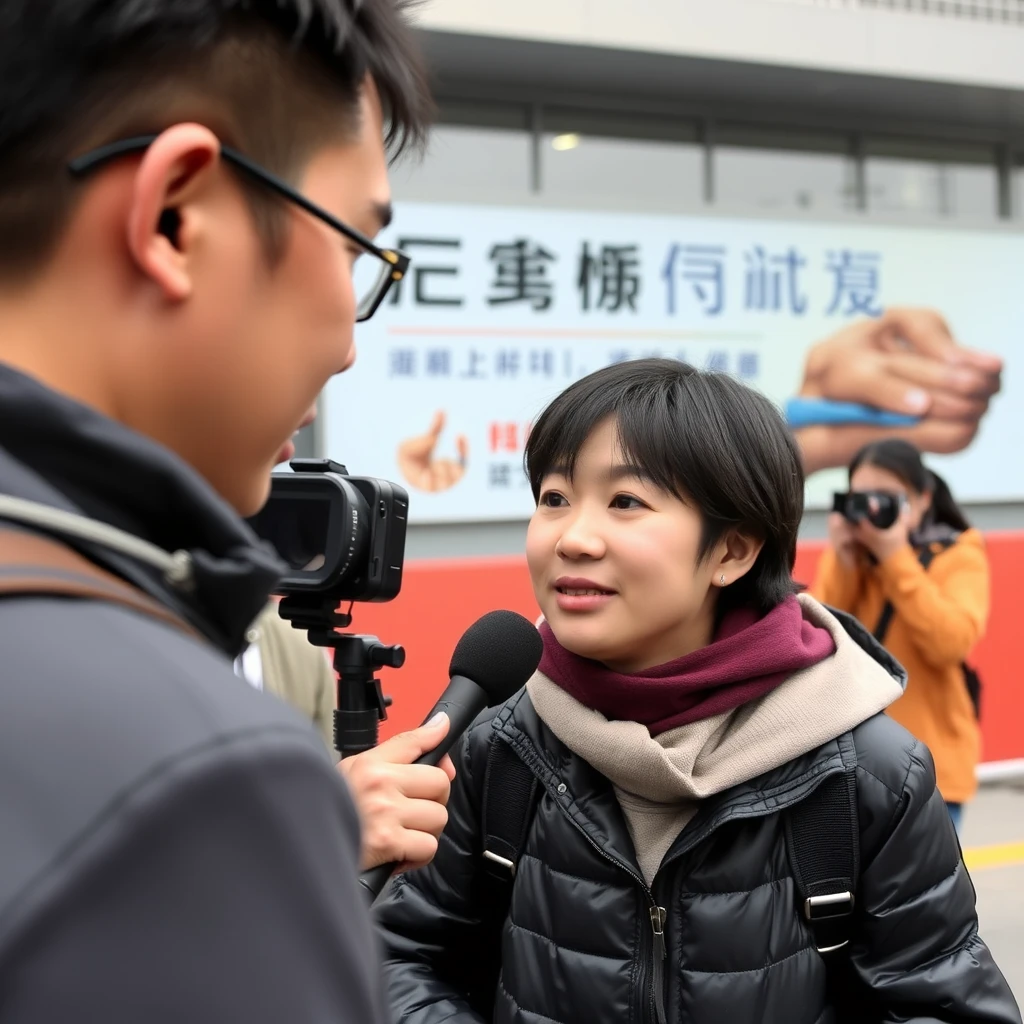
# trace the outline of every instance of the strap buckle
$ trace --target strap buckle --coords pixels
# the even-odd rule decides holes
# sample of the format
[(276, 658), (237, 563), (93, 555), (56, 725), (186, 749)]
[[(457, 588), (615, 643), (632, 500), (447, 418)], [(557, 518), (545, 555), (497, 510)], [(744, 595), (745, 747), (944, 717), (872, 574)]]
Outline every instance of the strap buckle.
[[(827, 928), (828, 924), (849, 916), (853, 913), (855, 902), (854, 894), (848, 891), (840, 893), (826, 894), (808, 897), (804, 903), (804, 915), (816, 933), (815, 925), (822, 924)], [(849, 945), (849, 938), (837, 944), (817, 947), (817, 953), (822, 954), (833, 952)]]
[(511, 877), (515, 879), (517, 867), (515, 862), (500, 856), (486, 849), (482, 852), (484, 858), (501, 867), (507, 869)]

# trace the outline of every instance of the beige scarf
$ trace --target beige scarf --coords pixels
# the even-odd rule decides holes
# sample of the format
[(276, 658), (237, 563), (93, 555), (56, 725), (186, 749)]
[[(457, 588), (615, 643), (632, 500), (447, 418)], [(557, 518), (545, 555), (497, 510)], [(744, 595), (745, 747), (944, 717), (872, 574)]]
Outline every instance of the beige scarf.
[(651, 737), (646, 727), (636, 722), (611, 721), (575, 700), (539, 671), (526, 686), (537, 713), (557, 738), (611, 781), (627, 822), (642, 873), (650, 885), (664, 856), (703, 800), (781, 766), (839, 736), (886, 708), (902, 695), (902, 686), (849, 636), (834, 616), (806, 594), (799, 598), (806, 619), (829, 630), (837, 646), (834, 654), (820, 663), (796, 673), (769, 694), (740, 708)]

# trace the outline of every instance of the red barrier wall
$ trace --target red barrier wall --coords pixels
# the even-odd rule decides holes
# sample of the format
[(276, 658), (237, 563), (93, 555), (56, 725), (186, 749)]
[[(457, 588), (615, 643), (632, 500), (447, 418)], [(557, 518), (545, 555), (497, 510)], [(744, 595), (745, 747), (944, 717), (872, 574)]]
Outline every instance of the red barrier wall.
[[(358, 605), (353, 630), (379, 635), (384, 642), (404, 644), (408, 655), (405, 667), (399, 671), (383, 670), (384, 690), (395, 698), (388, 721), (381, 730), (384, 737), (418, 724), (446, 683), (449, 657), (464, 628), (479, 616), (495, 608), (515, 609), (533, 620), (538, 614), (523, 557), (498, 558), (411, 563), (407, 566), (402, 593), (391, 605)], [(988, 534), (987, 541), (992, 571), (992, 611), (987, 635), (971, 657), (985, 685), (983, 713), (984, 759), (990, 761), (1024, 758), (1024, 689), (1018, 683), (1018, 638), (1024, 627), (1017, 609), (1024, 583), (1024, 532)], [(810, 583), (823, 543), (801, 544), (794, 576)]]

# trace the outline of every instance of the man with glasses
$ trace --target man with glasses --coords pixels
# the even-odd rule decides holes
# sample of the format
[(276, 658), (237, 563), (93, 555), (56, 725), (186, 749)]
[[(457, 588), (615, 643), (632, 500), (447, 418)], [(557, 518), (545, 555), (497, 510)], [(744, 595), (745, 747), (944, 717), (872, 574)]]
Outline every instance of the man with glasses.
[(391, 217), (386, 151), (422, 141), (429, 110), (422, 67), (399, 0), (5, 0), (0, 37), (0, 873), (0, 1024), (58, 1021), (373, 1024), (381, 1018), (377, 963), (356, 870), (383, 861), (428, 861), (444, 824), (449, 772), (409, 763), (443, 736), (444, 723), (355, 758), (346, 771), (368, 829), (362, 852), (354, 805), (308, 720), (236, 679), (231, 669), (282, 568), (243, 523), (268, 497), (270, 470), (329, 378), (354, 362), (353, 324), (372, 315), (410, 260), (372, 242)]

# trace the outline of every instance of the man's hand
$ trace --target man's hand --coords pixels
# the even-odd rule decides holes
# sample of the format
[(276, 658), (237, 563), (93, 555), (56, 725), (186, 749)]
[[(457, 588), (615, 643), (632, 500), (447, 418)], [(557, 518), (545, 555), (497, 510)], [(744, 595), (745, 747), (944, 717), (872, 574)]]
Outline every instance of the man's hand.
[(456, 446), (459, 456), (458, 460), (434, 458), (434, 453), (446, 421), (445, 413), (440, 411), (435, 414), (432, 424), (427, 433), (403, 441), (398, 450), (398, 463), (405, 479), (413, 486), (423, 491), (438, 492), (449, 489), (461, 480), (465, 473), (468, 451), (468, 439), (460, 434), (456, 439)]
[(846, 465), (862, 446), (884, 436), (902, 437), (924, 451), (940, 453), (959, 452), (972, 441), (992, 396), (999, 392), (1002, 361), (998, 357), (966, 349), (955, 341), (944, 319), (932, 310), (895, 308), (876, 319), (856, 322), (810, 349), (799, 395), (872, 405), (887, 411), (922, 417), (917, 425), (899, 428), (864, 426), (809, 426), (795, 432), (808, 475), (824, 468)]
[(396, 736), (373, 749), (341, 761), (339, 768), (349, 787), (362, 822), (362, 870), (368, 870), (381, 864), (396, 862), (402, 871), (424, 866), (432, 860), (437, 850), (438, 840), (447, 823), (446, 806), (456, 769), (447, 755), (438, 767), (412, 764), (423, 754), (435, 748), (446, 735), (450, 722), (444, 714), (418, 729)]

